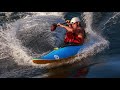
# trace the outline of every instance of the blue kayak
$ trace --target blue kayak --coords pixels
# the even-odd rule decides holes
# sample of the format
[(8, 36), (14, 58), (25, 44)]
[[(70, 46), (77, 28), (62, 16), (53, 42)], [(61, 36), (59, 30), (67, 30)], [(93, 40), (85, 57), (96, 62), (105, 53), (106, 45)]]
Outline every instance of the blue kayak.
[(34, 63), (39, 64), (43, 64), (55, 62), (59, 62), (60, 61), (69, 59), (75, 57), (79, 52), (80, 54), (81, 49), (85, 46), (83, 45), (79, 46), (69, 46), (57, 49), (58, 50), (54, 50), (47, 54), (38, 58), (34, 58), (33, 61)]

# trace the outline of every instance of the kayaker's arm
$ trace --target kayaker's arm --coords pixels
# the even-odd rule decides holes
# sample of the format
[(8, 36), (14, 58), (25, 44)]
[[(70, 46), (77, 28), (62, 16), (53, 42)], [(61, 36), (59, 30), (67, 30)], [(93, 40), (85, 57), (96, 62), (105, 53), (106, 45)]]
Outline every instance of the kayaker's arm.
[(69, 32), (73, 32), (73, 29), (71, 27), (63, 25), (59, 23), (56, 25), (64, 28)]

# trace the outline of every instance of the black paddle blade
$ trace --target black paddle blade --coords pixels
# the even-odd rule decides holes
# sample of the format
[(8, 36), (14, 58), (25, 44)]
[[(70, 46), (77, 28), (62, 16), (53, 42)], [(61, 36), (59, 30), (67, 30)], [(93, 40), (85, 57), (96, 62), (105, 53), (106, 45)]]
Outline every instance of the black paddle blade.
[(57, 28), (57, 24), (55, 23), (51, 25), (51, 31), (53, 31)]

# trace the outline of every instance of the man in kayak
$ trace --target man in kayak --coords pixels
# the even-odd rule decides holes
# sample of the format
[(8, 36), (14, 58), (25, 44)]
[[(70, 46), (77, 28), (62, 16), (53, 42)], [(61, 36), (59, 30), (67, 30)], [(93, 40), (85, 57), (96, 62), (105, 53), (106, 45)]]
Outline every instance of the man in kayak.
[(84, 43), (85, 35), (85, 31), (81, 26), (80, 20), (78, 17), (74, 17), (70, 20), (72, 21), (66, 20), (66, 23), (69, 25), (67, 26), (59, 23), (56, 25), (66, 29), (66, 33), (65, 37), (64, 42), (66, 45), (82, 45)]

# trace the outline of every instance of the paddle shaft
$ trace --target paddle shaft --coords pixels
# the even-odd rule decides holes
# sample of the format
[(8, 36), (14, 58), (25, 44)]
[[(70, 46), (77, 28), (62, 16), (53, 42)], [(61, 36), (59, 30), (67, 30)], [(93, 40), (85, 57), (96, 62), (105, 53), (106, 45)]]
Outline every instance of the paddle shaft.
[[(58, 25), (55, 23), (51, 25), (51, 31), (55, 31), (55, 29), (56, 29)], [(62, 24), (66, 24), (66, 22), (64, 23), (60, 23)]]

